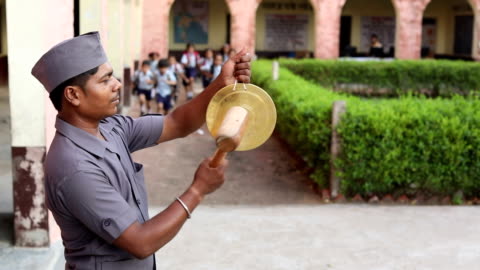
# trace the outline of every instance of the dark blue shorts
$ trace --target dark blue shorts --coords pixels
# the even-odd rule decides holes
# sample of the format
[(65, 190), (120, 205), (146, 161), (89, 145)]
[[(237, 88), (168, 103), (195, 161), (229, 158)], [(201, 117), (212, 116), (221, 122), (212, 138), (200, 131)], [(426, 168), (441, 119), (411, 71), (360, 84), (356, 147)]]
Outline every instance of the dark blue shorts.
[(192, 68), (188, 67), (187, 69), (186, 67), (186, 77), (188, 78), (190, 78), (194, 77), (194, 79), (197, 75), (197, 70), (196, 68)]
[(157, 94), (156, 97), (157, 103), (162, 103), (163, 105), (163, 109), (167, 111), (171, 109), (172, 108), (171, 99), (171, 95), (166, 95), (168, 96), (163, 97), (159, 94)]
[(137, 92), (138, 96), (141, 96), (142, 94), (145, 95), (147, 101), (150, 101), (151, 99), (151, 90), (143, 89), (138, 89)]

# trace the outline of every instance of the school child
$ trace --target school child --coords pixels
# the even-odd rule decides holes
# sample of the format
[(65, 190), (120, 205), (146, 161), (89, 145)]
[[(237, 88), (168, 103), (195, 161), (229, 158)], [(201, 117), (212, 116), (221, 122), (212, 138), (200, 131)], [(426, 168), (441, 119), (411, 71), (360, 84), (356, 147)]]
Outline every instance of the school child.
[(220, 54), (222, 55), (223, 59), (223, 63), (225, 63), (229, 58), (229, 52), (231, 48), (230, 44), (229, 43), (225, 43), (220, 50)]
[(169, 63), (167, 59), (161, 59), (158, 63), (158, 69), (155, 73), (156, 77), (156, 85), (155, 89), (157, 106), (157, 112), (162, 114), (162, 112), (166, 115), (172, 107), (171, 101), (172, 97), (172, 86), (176, 85), (177, 82), (175, 76), (169, 69)]
[(188, 79), (188, 83), (186, 87), (187, 95), (187, 99), (189, 100), (193, 98), (193, 86), (195, 78), (197, 74), (197, 65), (199, 64), (200, 60), (200, 56), (198, 52), (196, 51), (194, 46), (192, 43), (188, 43), (186, 47), (186, 50), (183, 54), (181, 59), (181, 63), (182, 63), (185, 69), (185, 74)]
[(209, 77), (211, 81), (215, 80), (219, 75), (221, 72), (223, 64), (223, 57), (221, 54), (217, 54), (215, 57), (213, 65), (212, 65), (209, 73)]
[(205, 88), (210, 84), (211, 80), (208, 76), (209, 73), (214, 61), (214, 57), (213, 50), (211, 49), (207, 49), (205, 52), (205, 58), (202, 59), (202, 63), (200, 66), (200, 70), (202, 74), (202, 83), (204, 88)]
[[(172, 55), (172, 56), (169, 57), (169, 71), (174, 74), (178, 80), (179, 78), (185, 87), (188, 83), (188, 79), (185, 75), (184, 69), (182, 65), (178, 63), (176, 57)], [(179, 95), (177, 85), (173, 86), (172, 87), (172, 105), (174, 106), (177, 101)]]
[(153, 73), (150, 69), (150, 61), (146, 60), (143, 61), (140, 69), (135, 72), (133, 80), (134, 84), (134, 88), (139, 98), (140, 107), (141, 115), (147, 114), (151, 108), (149, 103), (152, 97), (152, 90), (154, 86), (155, 81), (155, 77)]

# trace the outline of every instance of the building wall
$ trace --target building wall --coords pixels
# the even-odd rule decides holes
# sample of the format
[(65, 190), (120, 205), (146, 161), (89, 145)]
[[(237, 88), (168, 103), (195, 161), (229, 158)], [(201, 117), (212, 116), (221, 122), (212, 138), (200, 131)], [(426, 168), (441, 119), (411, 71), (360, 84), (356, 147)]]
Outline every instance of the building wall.
[[(441, 54), (454, 54), (453, 50), (455, 33), (455, 15), (471, 15), (473, 14), (469, 7), (467, 0), (432, 0), (425, 10), (424, 17), (430, 19), (436, 19), (435, 49), (433, 48), (434, 53)], [(352, 16), (351, 35), (351, 46), (357, 47), (360, 52), (367, 52), (361, 49), (361, 43), (362, 31), (361, 18), (364, 16), (380, 16), (395, 17), (395, 11), (393, 6), (391, 0), (347, 0), (342, 12), (342, 16)], [(314, 14), (313, 10), (271, 8), (264, 4), (273, 3), (279, 4), (286, 3), (309, 3), (309, 0), (263, 0), (257, 11), (256, 24), (256, 51), (269, 51), (266, 45), (265, 39), (266, 23), (265, 19), (267, 14), (307, 14), (309, 19), (308, 28), (308, 50), (314, 51)], [(227, 24), (226, 18), (228, 13), (228, 9), (223, 0), (208, 0), (210, 5), (209, 22), (209, 41), (207, 45), (197, 45), (197, 48), (201, 50), (207, 47), (217, 49), (225, 42), (227, 35)], [(169, 42), (170, 50), (183, 50), (186, 45), (182, 43), (174, 43), (173, 30), (174, 32), (173, 16), (170, 16), (170, 40)], [(457, 7), (465, 7), (466, 5), (467, 9), (460, 9)]]
[(142, 14), (142, 0), (82, 0), (80, 3), (80, 32), (85, 33), (93, 31), (99, 31), (101, 35), (102, 43), (112, 66), (114, 70), (114, 75), (118, 78), (123, 79), (123, 72), (124, 68), (133, 66), (134, 61), (140, 58), (141, 44)]
[(134, 10), (135, 18), (134, 22), (135, 26), (133, 36), (134, 47), (134, 51), (133, 56), (134, 60), (141, 60), (142, 40), (142, 34), (143, 26), (142, 28), (143, 8), (143, 1), (141, 0), (133, 0), (135, 5), (134, 6)]
[(107, 39), (107, 44), (105, 48), (110, 62), (114, 70), (115, 77), (123, 79), (124, 55), (125, 42), (124, 39), (124, 0), (108, 0), (107, 4), (108, 16)]

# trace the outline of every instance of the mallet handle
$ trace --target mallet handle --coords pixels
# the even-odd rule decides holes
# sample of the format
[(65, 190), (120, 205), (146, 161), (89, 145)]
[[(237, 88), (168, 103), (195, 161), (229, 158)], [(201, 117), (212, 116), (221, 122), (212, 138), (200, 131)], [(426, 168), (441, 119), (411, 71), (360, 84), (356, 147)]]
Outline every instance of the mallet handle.
[(227, 153), (227, 152), (221, 150), (217, 148), (217, 149), (210, 163), (209, 162), (209, 166), (213, 168), (217, 168), (224, 159), (226, 157)]

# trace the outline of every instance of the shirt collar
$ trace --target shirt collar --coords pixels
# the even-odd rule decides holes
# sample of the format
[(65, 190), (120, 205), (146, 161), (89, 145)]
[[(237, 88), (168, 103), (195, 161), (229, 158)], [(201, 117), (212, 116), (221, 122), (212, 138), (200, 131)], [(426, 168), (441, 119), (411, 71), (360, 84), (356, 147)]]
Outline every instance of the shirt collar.
[(72, 125), (61, 119), (57, 116), (56, 120), (55, 127), (58, 132), (63, 135), (69, 139), (79, 147), (98, 157), (103, 157), (107, 146), (107, 142), (99, 139), (91, 134), (83, 130)]

